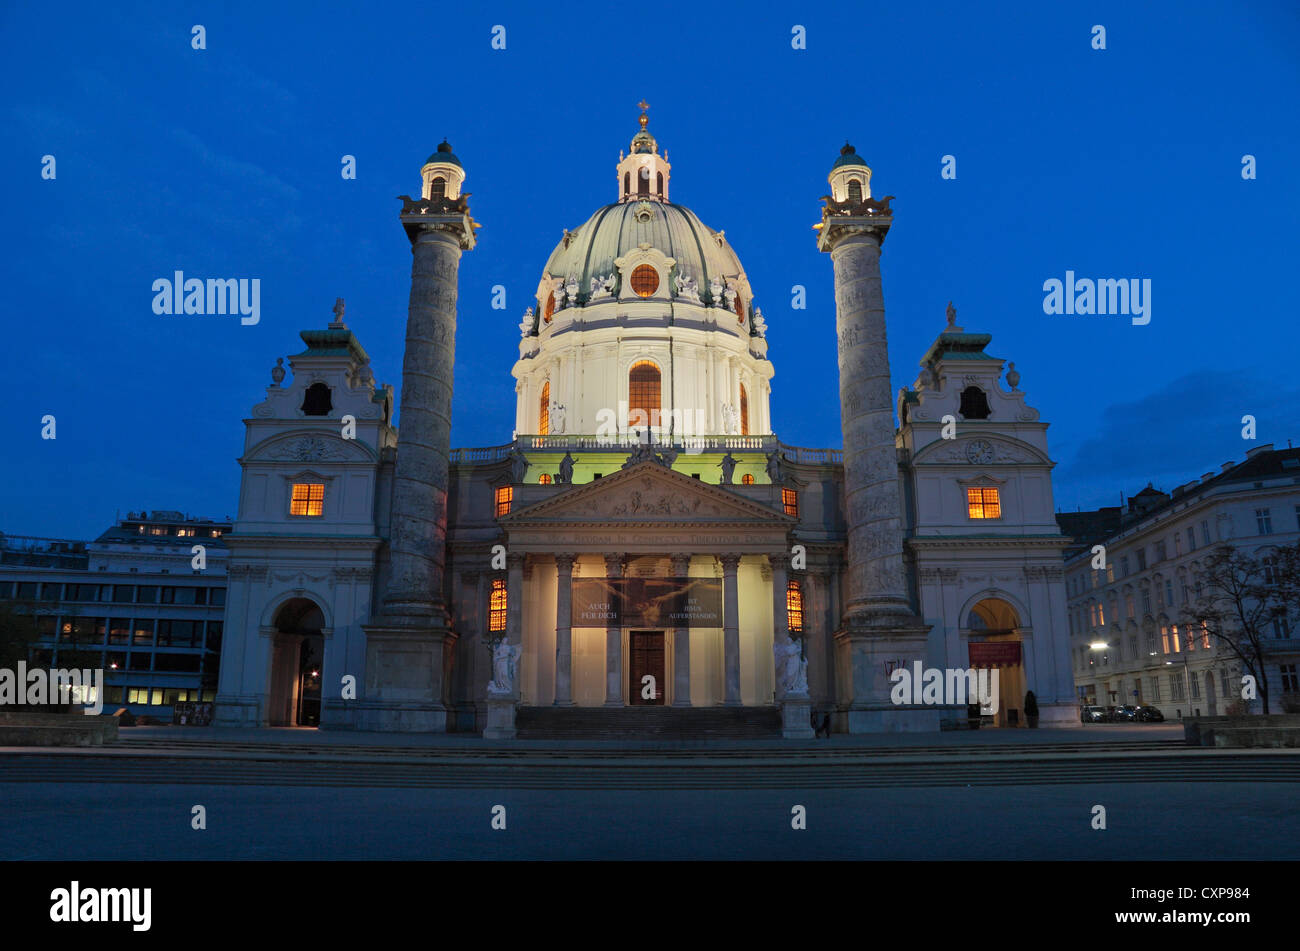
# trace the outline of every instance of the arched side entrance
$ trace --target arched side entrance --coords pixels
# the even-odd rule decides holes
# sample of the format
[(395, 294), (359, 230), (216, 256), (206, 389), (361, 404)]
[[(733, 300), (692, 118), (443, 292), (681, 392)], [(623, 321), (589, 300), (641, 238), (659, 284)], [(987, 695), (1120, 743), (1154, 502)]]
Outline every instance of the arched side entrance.
[(324, 616), (319, 606), (310, 599), (298, 597), (285, 602), (276, 613), (272, 646), (267, 718), (270, 726), (318, 727), (320, 722), (322, 673), (324, 658)]
[(999, 671), (998, 708), (991, 725), (1020, 727), (1026, 724), (1023, 707), (1026, 685), (1020, 615), (1012, 604), (999, 597), (985, 597), (972, 606), (966, 619), (969, 665), (974, 668), (995, 668)]

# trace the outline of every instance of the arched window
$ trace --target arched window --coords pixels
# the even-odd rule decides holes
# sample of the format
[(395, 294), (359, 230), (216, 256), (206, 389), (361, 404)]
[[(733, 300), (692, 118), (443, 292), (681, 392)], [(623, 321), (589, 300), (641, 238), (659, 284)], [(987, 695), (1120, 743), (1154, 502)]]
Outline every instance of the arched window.
[(787, 609), (789, 630), (791, 634), (799, 635), (803, 633), (804, 625), (804, 615), (803, 596), (800, 580), (788, 580), (787, 585)]
[(645, 298), (652, 297), (659, 287), (659, 277), (658, 272), (653, 266), (646, 264), (641, 264), (634, 269), (631, 276), (631, 285), (634, 292), (639, 296)]
[(430, 199), (443, 199), (446, 194), (446, 180), (441, 176), (437, 176), (432, 179), (430, 187)]
[(630, 172), (625, 172), (623, 179), (623, 192), (625, 198), (630, 194)]
[(861, 183), (856, 179), (851, 179), (848, 183), (847, 189), (848, 193), (848, 200), (852, 202), (861, 202), (863, 196)]
[(965, 419), (988, 419), (991, 413), (986, 394), (983, 390), (976, 386), (970, 386), (962, 391), (959, 411)]
[(662, 198), (664, 191), (664, 181), (662, 171), (657, 174), (657, 195)]
[(540, 398), (538, 433), (542, 435), (549, 435), (549, 408), (550, 396), (549, 381), (546, 381), (543, 386)]
[(740, 419), (741, 435), (750, 435), (749, 420), (748, 401), (747, 392), (745, 387), (742, 383), (740, 386)]
[(551, 292), (546, 299), (544, 307), (544, 321), (547, 323), (551, 322), (556, 306), (555, 292)]
[(507, 605), (508, 607), (506, 581), (498, 578), (492, 580), (489, 613), (490, 620), (489, 627), (489, 632), (504, 632), (506, 625)]
[(638, 198), (646, 198), (649, 196), (650, 184), (650, 174), (648, 168), (642, 167), (639, 172), (638, 177)]
[(747, 474), (742, 475), (741, 483), (745, 485), (750, 485), (754, 484), (755, 480), (753, 474)]
[(642, 360), (634, 363), (629, 372), (629, 426), (655, 425), (659, 419), (661, 408), (661, 376), (659, 368), (652, 361)]
[(324, 382), (317, 382), (308, 387), (305, 392), (304, 399), (301, 409), (304, 415), (313, 416), (326, 416), (332, 411), (332, 405), (330, 388)]
[(734, 302), (734, 310), (737, 315), (739, 322), (743, 324), (745, 317), (744, 304), (741, 297), (738, 293)]

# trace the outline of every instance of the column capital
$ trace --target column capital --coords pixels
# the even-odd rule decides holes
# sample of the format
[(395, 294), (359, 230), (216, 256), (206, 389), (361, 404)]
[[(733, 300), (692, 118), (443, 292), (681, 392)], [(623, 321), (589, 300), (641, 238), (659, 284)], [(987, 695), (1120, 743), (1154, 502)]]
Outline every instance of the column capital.
[(613, 577), (619, 577), (623, 575), (625, 566), (626, 553), (606, 553), (603, 555), (605, 563), (607, 575)]
[(671, 571), (674, 577), (684, 577), (688, 574), (691, 557), (689, 554), (678, 554), (671, 556)]
[(818, 236), (818, 249), (823, 252), (832, 252), (847, 239), (856, 237), (870, 240), (878, 247), (882, 246), (885, 237), (892, 223), (892, 215), (835, 215), (824, 209), (822, 221)]
[(555, 553), (553, 557), (557, 568), (562, 573), (571, 573), (577, 557), (574, 553)]
[(737, 570), (742, 557), (740, 554), (732, 553), (717, 555), (721, 563), (724, 571), (729, 571), (733, 572)]
[(767, 557), (769, 565), (774, 571), (779, 570), (784, 570), (788, 572), (790, 568), (791, 558), (789, 553), (784, 551), (779, 553), (769, 553)]
[(527, 557), (525, 553), (517, 552), (508, 552), (506, 557), (507, 569), (512, 570), (516, 568), (522, 569), (525, 563)]

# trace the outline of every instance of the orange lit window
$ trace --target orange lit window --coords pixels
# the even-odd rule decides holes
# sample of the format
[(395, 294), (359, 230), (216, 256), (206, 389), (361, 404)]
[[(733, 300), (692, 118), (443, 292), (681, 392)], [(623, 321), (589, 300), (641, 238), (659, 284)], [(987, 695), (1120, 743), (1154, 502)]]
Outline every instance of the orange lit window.
[(324, 484), (309, 484), (297, 483), (292, 485), (291, 505), (290, 514), (301, 516), (321, 516), (323, 512), (323, 504)]
[(1177, 625), (1173, 625), (1171, 628), (1171, 634), (1173, 650), (1174, 653), (1181, 653), (1181, 648), (1180, 639)]
[(549, 408), (550, 396), (549, 381), (544, 383), (540, 399), (539, 414), (539, 422), (538, 433), (542, 435), (549, 435)]
[(545, 485), (552, 484), (552, 475), (543, 472), (539, 479), (539, 483)]
[(1207, 622), (1202, 619), (1201, 624), (1202, 648), (1207, 650), (1210, 649), (1210, 638), (1208, 632)]
[(742, 476), (741, 483), (746, 485), (750, 485), (754, 484), (755, 480), (753, 474), (746, 474)]
[(489, 632), (503, 632), (506, 626), (507, 598), (506, 581), (502, 579), (493, 579), (490, 596), (489, 617)]
[(848, 192), (848, 201), (856, 203), (862, 201), (862, 187), (860, 182), (856, 179), (850, 179), (847, 190)]
[(740, 296), (738, 294), (735, 299), (734, 306), (735, 311), (738, 317), (739, 322), (743, 324), (745, 315), (743, 302)]
[(634, 363), (629, 372), (629, 425), (651, 425), (658, 419), (661, 408), (661, 377), (659, 369), (653, 362), (645, 360)]
[(789, 580), (787, 586), (787, 607), (790, 633), (801, 634), (803, 630), (803, 601), (801, 583), (797, 580)]
[(636, 267), (631, 276), (631, 287), (637, 295), (644, 298), (651, 297), (656, 291), (659, 285), (659, 276), (657, 271), (653, 266), (644, 264)]
[(513, 496), (513, 488), (510, 486), (495, 489), (495, 504), (496, 516), (500, 517), (509, 513)]
[(782, 498), (785, 514), (796, 517), (799, 515), (798, 506), (798, 498), (797, 493), (794, 489), (782, 488)]
[(982, 487), (967, 488), (968, 510), (969, 519), (991, 519), (1000, 518), (1000, 497), (998, 488)]
[(748, 400), (746, 389), (743, 384), (740, 387), (740, 413), (741, 435), (747, 435), (750, 433), (749, 423)]
[(551, 322), (556, 306), (556, 301), (554, 291), (547, 296), (544, 308), (544, 319), (546, 323)]

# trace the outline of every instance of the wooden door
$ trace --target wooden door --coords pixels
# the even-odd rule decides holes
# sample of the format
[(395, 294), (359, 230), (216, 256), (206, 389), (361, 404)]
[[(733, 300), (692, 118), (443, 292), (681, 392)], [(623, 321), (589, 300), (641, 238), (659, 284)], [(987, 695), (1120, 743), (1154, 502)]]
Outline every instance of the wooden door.
[[(663, 631), (631, 631), (630, 636), (630, 654), (628, 698), (631, 705), (663, 705), (665, 701), (665, 636)], [(643, 680), (647, 675), (653, 678), (654, 698), (648, 698), (642, 695), (648, 690)]]

